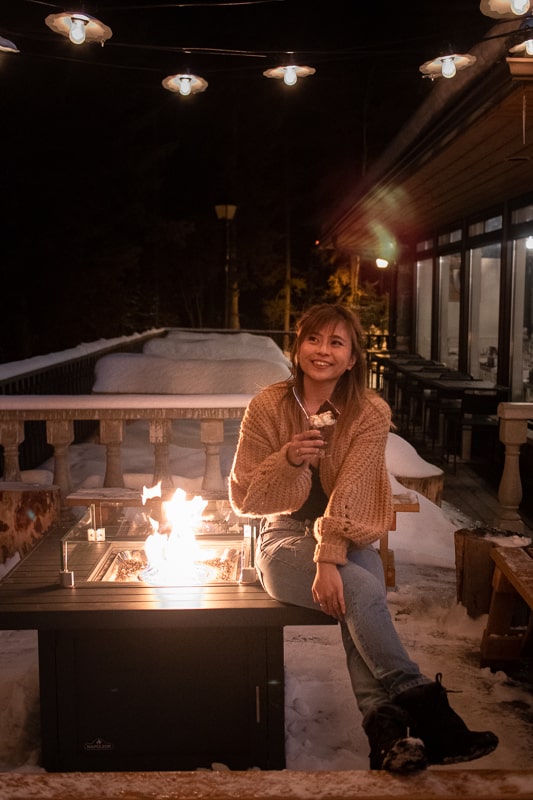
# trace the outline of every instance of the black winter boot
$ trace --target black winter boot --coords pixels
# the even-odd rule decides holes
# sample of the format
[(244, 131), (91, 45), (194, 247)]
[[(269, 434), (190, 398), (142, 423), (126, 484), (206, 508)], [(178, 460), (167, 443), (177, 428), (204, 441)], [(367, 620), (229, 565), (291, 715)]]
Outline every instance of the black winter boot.
[(394, 698), (394, 702), (403, 708), (413, 719), (413, 735), (421, 737), (425, 745), (427, 757), (430, 764), (449, 764), (470, 761), (486, 755), (493, 751), (499, 742), (497, 736), (490, 731), (482, 732), (470, 731), (464, 722), (450, 706), (447, 697), (447, 691), (441, 684), (442, 675), (438, 672), (435, 682), (418, 686), (401, 693)]
[(413, 723), (408, 714), (398, 706), (392, 703), (385, 703), (377, 706), (369, 711), (365, 716), (362, 723), (371, 747), (369, 756), (371, 770), (386, 770), (399, 773), (409, 773), (426, 768), (428, 764), (424, 748), (424, 743), (419, 739), (413, 738), (410, 733), (410, 729)]

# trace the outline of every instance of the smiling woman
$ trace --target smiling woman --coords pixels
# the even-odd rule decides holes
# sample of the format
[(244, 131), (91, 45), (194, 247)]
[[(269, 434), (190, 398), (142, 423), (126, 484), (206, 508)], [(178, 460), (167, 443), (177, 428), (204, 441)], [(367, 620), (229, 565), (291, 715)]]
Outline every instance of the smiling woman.
[[(499, 739), (491, 732), (471, 732), (449, 705), (439, 674), (433, 683), (409, 656), (399, 638), (389, 613), (382, 562), (374, 544), (388, 535), (393, 515), (391, 488), (385, 455), (392, 414), (384, 400), (366, 387), (366, 363), (361, 349), (362, 331), (358, 317), (345, 306), (324, 304), (310, 307), (299, 321), (291, 355), (292, 377), (266, 388), (250, 401), (244, 416), (230, 478), (230, 500), (236, 513), (261, 519), (255, 566), (264, 589), (276, 600), (298, 606), (321, 609), (340, 623), (350, 681), (370, 746), (370, 768), (405, 773), (419, 771), (430, 765), (474, 760), (495, 750)], [(322, 442), (321, 431), (309, 427), (310, 412), (317, 413), (328, 400), (338, 413), (328, 458), (319, 459)]]

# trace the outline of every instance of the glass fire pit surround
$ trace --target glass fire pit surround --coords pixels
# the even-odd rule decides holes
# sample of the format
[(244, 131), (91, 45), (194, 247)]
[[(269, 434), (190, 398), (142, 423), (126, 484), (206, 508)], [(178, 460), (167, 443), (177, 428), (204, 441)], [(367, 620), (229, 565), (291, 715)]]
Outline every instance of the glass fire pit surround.
[(171, 525), (161, 517), (162, 502), (156, 498), (143, 507), (127, 506), (120, 503), (101, 505), (93, 502), (60, 541), (61, 553), (60, 583), (65, 587), (74, 587), (78, 563), (83, 565), (83, 581), (119, 584), (135, 584), (155, 586), (201, 586), (217, 584), (255, 583), (257, 579), (254, 562), (257, 520), (235, 517), (227, 501), (218, 501), (191, 526), (189, 520), (175, 521)]

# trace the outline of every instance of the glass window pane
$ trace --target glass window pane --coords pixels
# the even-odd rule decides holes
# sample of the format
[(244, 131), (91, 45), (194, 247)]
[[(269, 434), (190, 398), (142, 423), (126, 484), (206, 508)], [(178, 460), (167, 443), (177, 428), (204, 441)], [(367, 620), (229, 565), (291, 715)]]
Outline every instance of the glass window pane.
[(489, 232), (501, 229), (503, 220), (502, 215), (497, 216), (486, 220), (485, 227), (485, 232)]
[(470, 250), (470, 312), (469, 327), (470, 331), (469, 364), (469, 371), (476, 378), (481, 378), (496, 382), (498, 351), (498, 339), (500, 280), (500, 262), (501, 246), (499, 244)]
[(514, 242), (513, 263), (514, 287), (513, 293), (512, 336), (513, 347), (512, 351), (511, 374), (511, 400), (519, 402), (524, 401), (533, 403), (533, 249), (528, 248), (528, 240), (524, 238)]
[(533, 220), (533, 205), (529, 205), (518, 209), (515, 209), (512, 213), (512, 224), (516, 224), (526, 222)]
[(429, 359), (431, 356), (431, 329), (432, 307), (432, 287), (433, 283), (432, 274), (432, 261), (429, 260), (417, 262), (416, 269), (417, 291), (416, 318), (416, 351), (424, 357)]
[(460, 274), (461, 257), (459, 253), (439, 257), (439, 280), (440, 284), (439, 311), (439, 331), (438, 358), (449, 367), (454, 369), (458, 367), (459, 327), (459, 316), (461, 292)]

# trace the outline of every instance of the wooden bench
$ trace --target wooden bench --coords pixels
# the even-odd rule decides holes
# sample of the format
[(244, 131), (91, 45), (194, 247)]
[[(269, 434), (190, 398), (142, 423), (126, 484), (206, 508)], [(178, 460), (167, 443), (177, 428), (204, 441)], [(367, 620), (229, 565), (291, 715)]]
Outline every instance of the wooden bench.
[[(386, 585), (389, 588), (395, 587), (396, 583), (394, 554), (393, 550), (389, 548), (389, 538), (387, 533), (379, 542), (379, 550), (383, 565)], [(419, 512), (420, 508), (416, 495), (410, 492), (393, 495), (393, 503), (394, 513), (393, 522), (390, 530), (395, 532), (396, 528), (397, 513), (402, 512)]]
[(533, 657), (532, 639), (533, 621), (533, 548), (509, 547), (494, 547), (490, 553), (495, 565), (492, 583), (492, 593), (487, 624), (482, 638), (480, 662), (482, 666), (501, 668), (519, 659)]

